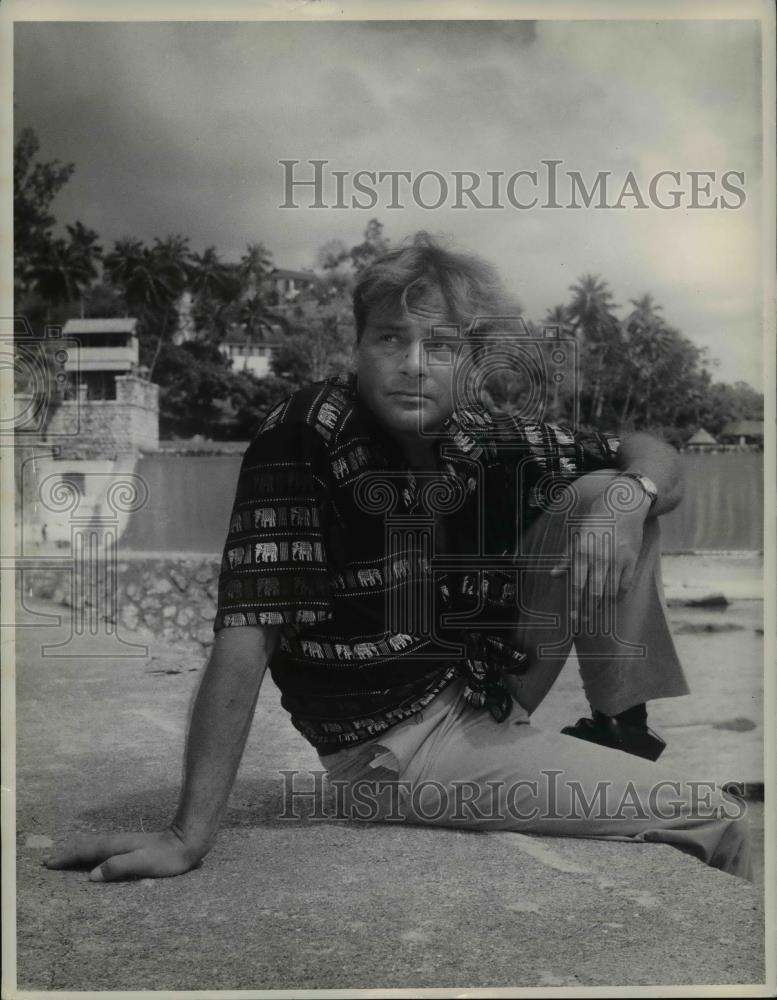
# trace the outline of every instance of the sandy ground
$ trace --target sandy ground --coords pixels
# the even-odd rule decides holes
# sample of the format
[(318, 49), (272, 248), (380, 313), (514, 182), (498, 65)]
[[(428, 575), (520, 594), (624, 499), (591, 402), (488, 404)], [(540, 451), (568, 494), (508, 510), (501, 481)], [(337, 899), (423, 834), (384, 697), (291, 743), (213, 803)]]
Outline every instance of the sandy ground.
[[(165, 825), (175, 807), (187, 710), (201, 664), (179, 650), (151, 649), (149, 657), (41, 656), (41, 646), (66, 639), (69, 626), (61, 608), (39, 606), (50, 616), (47, 627), (20, 629), (17, 649), (18, 985), (25, 989), (256, 989), (520, 986), (585, 986), (705, 983), (760, 983), (763, 976), (763, 933), (760, 889), (715, 871), (667, 846), (369, 826), (338, 821), (283, 820), (282, 769), (319, 769), (315, 754), (290, 726), (271, 683), (266, 684), (223, 832), (202, 868), (180, 879), (92, 885), (81, 872), (52, 872), (40, 866), (51, 840), (77, 830), (153, 829)], [(742, 601), (720, 613), (673, 607), (670, 614), (694, 696), (654, 704), (650, 718), (670, 743), (664, 760), (704, 779), (762, 781), (760, 604)], [(572, 662), (536, 718), (536, 724), (559, 729), (587, 709)], [(751, 824), (761, 845), (762, 810), (750, 803)], [(710, 617), (723, 631), (698, 631)], [(763, 862), (757, 858), (757, 885), (763, 886)]]

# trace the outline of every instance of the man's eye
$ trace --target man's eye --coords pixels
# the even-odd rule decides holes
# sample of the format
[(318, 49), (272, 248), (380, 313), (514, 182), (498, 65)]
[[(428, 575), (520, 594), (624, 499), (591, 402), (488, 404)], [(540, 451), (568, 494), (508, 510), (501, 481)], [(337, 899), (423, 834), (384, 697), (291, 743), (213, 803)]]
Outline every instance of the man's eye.
[(453, 353), (450, 345), (444, 342), (434, 342), (427, 345), (427, 356), (429, 364), (448, 365), (453, 362)]
[(395, 343), (398, 339), (397, 335), (393, 333), (387, 333), (380, 335), (379, 342), (390, 343)]

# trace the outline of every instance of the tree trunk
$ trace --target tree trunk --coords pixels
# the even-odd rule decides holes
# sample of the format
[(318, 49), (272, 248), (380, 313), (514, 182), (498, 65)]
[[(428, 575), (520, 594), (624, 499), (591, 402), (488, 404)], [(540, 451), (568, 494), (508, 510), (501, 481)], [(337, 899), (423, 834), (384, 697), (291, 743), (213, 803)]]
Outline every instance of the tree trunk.
[(170, 310), (170, 306), (168, 306), (165, 311), (157, 341), (155, 352), (148, 374), (148, 380), (151, 381), (153, 373), (160, 351), (165, 331)]

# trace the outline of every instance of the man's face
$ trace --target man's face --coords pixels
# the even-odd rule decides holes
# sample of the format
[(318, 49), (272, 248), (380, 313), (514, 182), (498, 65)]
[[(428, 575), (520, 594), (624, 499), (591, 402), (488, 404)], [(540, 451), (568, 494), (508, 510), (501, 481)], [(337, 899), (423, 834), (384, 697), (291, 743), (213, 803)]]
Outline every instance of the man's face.
[(445, 304), (439, 292), (430, 292), (422, 300), (405, 310), (401, 304), (370, 310), (356, 354), (358, 395), (389, 433), (400, 439), (437, 432), (453, 410), (453, 386), (456, 358), (450, 344), (435, 340), (433, 331), (435, 327), (452, 325), (445, 315)]

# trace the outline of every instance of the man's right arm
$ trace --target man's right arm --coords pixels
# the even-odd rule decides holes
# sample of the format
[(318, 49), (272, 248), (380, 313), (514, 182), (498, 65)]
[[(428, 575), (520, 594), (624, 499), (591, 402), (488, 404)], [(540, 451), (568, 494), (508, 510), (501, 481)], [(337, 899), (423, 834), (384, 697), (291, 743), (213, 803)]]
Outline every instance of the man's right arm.
[(56, 869), (94, 866), (90, 876), (93, 881), (110, 881), (135, 877), (161, 877), (182, 874), (198, 864), (213, 844), (244, 749), (264, 673), (277, 641), (277, 629), (248, 626), (223, 629), (217, 634), (211, 656), (202, 678), (193, 707), (187, 736), (183, 785), (175, 818), (166, 830), (154, 833), (126, 833), (102, 835), (83, 835), (66, 844), (46, 861), (47, 867)]

